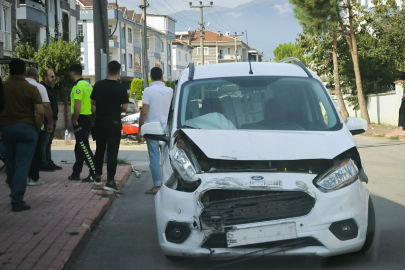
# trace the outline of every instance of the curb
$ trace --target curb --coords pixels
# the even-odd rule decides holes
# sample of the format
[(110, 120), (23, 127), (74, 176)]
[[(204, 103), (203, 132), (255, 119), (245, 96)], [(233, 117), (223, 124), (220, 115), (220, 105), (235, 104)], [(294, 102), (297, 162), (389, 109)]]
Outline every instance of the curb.
[[(77, 231), (81, 237), (77, 242), (66, 262), (64, 264), (60, 269), (64, 270), (68, 270), (72, 266), (74, 262), (77, 257), (81, 252), (90, 239), (93, 231), (99, 223), (113, 202), (116, 196), (110, 196), (107, 198), (101, 198), (99, 202), (95, 205), (91, 212), (87, 214), (81, 226)], [(124, 179), (117, 184), (120, 190), (129, 178), (131, 174), (132, 170), (129, 165), (127, 171), (123, 178)], [(105, 192), (110, 195), (114, 195), (114, 192), (110, 191)]]

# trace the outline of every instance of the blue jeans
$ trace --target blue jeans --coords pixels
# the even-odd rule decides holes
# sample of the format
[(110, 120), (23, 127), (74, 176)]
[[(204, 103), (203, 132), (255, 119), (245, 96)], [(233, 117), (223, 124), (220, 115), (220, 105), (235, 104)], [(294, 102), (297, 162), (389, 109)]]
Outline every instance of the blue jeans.
[(11, 190), (10, 196), (13, 204), (22, 202), (25, 193), (28, 175), (31, 163), (35, 150), (38, 137), (38, 133), (33, 125), (25, 124), (19, 124), (5, 125), (0, 127), (6, 156), (7, 179), (8, 179)]
[(151, 140), (146, 140), (147, 142), (148, 151), (150, 163), (150, 167), (154, 184), (154, 187), (160, 187), (161, 185), (161, 180), (162, 176), (161, 175), (160, 160), (159, 141)]
[(51, 147), (54, 136), (55, 130), (57, 124), (57, 120), (54, 120), (54, 130), (51, 134), (46, 131), (47, 129), (47, 125), (48, 125), (47, 121), (45, 121), (44, 126), (44, 133), (42, 141), (40, 150), (41, 156), (41, 165), (44, 166), (51, 165), (55, 164), (51, 157)]

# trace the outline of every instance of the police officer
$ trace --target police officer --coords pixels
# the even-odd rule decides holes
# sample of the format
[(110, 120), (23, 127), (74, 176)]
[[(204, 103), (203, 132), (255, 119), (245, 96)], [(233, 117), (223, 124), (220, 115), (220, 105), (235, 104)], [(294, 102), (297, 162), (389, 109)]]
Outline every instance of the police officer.
[(84, 182), (93, 182), (95, 177), (95, 166), (93, 162), (93, 154), (90, 148), (89, 141), (89, 133), (92, 128), (92, 111), (93, 113), (91, 102), (92, 86), (82, 78), (82, 66), (79, 64), (75, 64), (70, 67), (70, 74), (71, 80), (75, 83), (71, 93), (71, 103), (72, 123), (76, 140), (75, 151), (76, 162), (73, 167), (73, 173), (69, 176), (69, 180), (73, 180), (80, 181), (80, 176), (83, 166), (83, 161), (85, 161), (90, 170), (90, 175), (81, 181)]

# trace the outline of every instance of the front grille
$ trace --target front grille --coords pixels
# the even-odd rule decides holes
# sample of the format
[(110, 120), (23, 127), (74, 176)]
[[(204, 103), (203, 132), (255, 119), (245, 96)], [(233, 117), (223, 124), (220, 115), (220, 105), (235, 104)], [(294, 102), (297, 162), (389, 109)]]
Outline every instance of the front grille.
[[(231, 248), (274, 248), (282, 246), (296, 246), (294, 245), (301, 246), (323, 246), (319, 241), (311, 237), (306, 237), (304, 238), (300, 238), (294, 239), (284, 240), (269, 242), (240, 246), (236, 247)], [(211, 234), (203, 244), (202, 247), (205, 248), (227, 248), (227, 242), (226, 233), (218, 233), (214, 234)]]
[[(210, 190), (203, 196), (202, 201), (205, 207), (200, 217), (204, 224), (210, 226), (216, 226), (218, 225), (227, 226), (283, 219), (304, 216), (309, 214), (315, 203), (315, 199), (306, 193), (297, 191), (286, 191), (280, 192), (274, 191), (264, 192), (259, 192), (255, 197), (254, 192), (246, 191)], [(220, 200), (216, 199), (220, 196), (227, 199)], [(232, 194), (232, 196), (227, 195), (227, 193)], [(244, 191), (247, 194), (244, 197)]]

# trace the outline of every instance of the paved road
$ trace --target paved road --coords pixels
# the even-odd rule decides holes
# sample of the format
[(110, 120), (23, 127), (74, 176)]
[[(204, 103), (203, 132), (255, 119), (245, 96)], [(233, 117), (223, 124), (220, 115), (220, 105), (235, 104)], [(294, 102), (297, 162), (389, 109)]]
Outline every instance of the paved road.
[[(361, 136), (357, 138), (358, 143), (370, 180), (368, 187), (372, 193), (376, 210), (377, 222), (377, 229), (375, 241), (371, 251), (364, 255), (346, 255), (326, 259), (315, 257), (280, 257), (258, 258), (249, 261), (218, 269), (244, 270), (249, 269), (380, 269), (388, 270), (397, 269), (405, 269), (405, 258), (404, 254), (405, 240), (405, 184), (405, 144), (392, 142), (381, 138), (370, 138)], [(153, 196), (143, 194), (152, 184), (149, 173), (144, 173), (140, 179), (134, 178), (127, 182), (123, 190), (124, 196), (115, 201), (91, 239), (72, 267), (73, 270), (96, 269), (120, 269), (125, 270), (134, 269), (151, 270), (194, 269), (198, 270), (206, 269), (219, 264), (218, 262), (208, 262), (190, 261), (175, 263), (167, 260), (159, 249), (155, 221)]]

